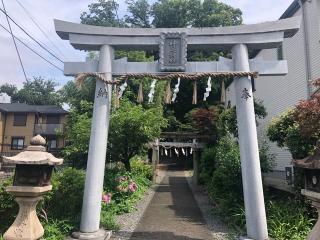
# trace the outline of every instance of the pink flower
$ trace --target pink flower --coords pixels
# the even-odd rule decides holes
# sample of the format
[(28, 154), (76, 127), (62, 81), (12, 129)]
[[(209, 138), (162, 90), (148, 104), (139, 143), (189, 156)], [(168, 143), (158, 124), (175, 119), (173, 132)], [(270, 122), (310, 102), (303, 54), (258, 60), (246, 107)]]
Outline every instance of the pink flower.
[(111, 201), (111, 197), (112, 197), (111, 193), (110, 193), (103, 195), (102, 200), (104, 202), (107, 204), (109, 204)]
[(137, 190), (137, 186), (135, 182), (131, 182), (129, 185), (129, 188), (131, 192), (135, 192)]

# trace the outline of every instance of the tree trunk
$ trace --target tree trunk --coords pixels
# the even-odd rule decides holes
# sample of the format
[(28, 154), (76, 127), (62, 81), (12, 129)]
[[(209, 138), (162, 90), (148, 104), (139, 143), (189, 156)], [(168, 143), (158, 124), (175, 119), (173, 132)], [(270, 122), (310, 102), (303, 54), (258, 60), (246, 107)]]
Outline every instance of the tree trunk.
[(128, 172), (131, 172), (131, 169), (130, 160), (128, 146), (128, 141), (126, 137), (125, 142), (125, 146), (124, 161), (125, 167)]
[(129, 158), (125, 158), (123, 162), (127, 171), (130, 172), (131, 172), (131, 168), (130, 159)]

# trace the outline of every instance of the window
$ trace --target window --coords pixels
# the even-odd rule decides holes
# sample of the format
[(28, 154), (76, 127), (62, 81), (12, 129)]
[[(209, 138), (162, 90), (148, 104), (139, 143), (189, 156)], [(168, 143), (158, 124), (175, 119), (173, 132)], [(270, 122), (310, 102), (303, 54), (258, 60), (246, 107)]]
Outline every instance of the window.
[(26, 126), (27, 116), (27, 114), (25, 113), (15, 113), (14, 115), (13, 126)]
[(58, 115), (48, 115), (46, 119), (46, 124), (59, 124), (60, 122), (60, 116)]
[(47, 142), (47, 146), (48, 150), (55, 149), (57, 149), (57, 140), (55, 139), (48, 139)]
[(277, 50), (277, 59), (279, 60), (283, 60), (284, 59), (283, 56), (283, 45), (282, 45), (278, 47)]
[(14, 150), (22, 150), (24, 147), (24, 137), (14, 137), (12, 138), (11, 149)]

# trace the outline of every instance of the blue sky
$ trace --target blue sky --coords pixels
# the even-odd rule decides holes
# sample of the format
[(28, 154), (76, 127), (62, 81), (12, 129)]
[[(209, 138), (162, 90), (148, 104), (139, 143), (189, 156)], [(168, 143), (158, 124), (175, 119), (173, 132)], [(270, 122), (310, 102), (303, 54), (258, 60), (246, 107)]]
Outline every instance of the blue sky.
[[(75, 22), (80, 22), (79, 16), (82, 12), (87, 10), (87, 6), (96, 0), (5, 0), (4, 0), (9, 15), (17, 22), (26, 28), (33, 36), (51, 49), (57, 52), (56, 48), (45, 37), (35, 26), (17, 2), (19, 1), (40, 24), (52, 41), (58, 46), (60, 50), (66, 58), (62, 57), (64, 61), (84, 61), (86, 53), (73, 49), (68, 42), (60, 39), (55, 33), (53, 23), (53, 19), (58, 19)], [(249, 24), (278, 19), (287, 8), (291, 4), (292, 0), (220, 0), (223, 2), (239, 8), (243, 11), (244, 23)], [(14, 46), (10, 35), (0, 28), (0, 44), (1, 48), (0, 61), (0, 85), (7, 82), (21, 86), (24, 80), (24, 78)], [(56, 69), (35, 55), (18, 43), (18, 45), (28, 78), (32, 78), (32, 76), (43, 76), (54, 80), (61, 86), (67, 81), (71, 79), (64, 76), (62, 72)], [(15, 34), (33, 48), (60, 67), (62, 68), (63, 64), (56, 60), (47, 53), (42, 50), (17, 28), (13, 26), (14, 35)], [(123, 16), (126, 11), (124, 0), (116, 0), (120, 5), (119, 15)], [(0, 23), (7, 27), (6, 19), (2, 13), (0, 15)]]

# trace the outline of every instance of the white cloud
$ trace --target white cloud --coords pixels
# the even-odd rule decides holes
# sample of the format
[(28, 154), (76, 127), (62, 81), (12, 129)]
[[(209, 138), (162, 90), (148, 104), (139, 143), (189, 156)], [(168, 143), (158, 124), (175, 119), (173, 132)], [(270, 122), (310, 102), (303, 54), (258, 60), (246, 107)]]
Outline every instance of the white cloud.
[[(68, 61), (80, 61), (84, 60), (86, 54), (72, 48), (68, 42), (60, 39), (55, 32), (53, 23), (53, 19), (58, 19), (75, 22), (80, 22), (80, 16), (81, 12), (86, 11), (89, 3), (96, 2), (95, 0), (19, 0), (25, 7), (39, 22), (54, 43), (58, 46), (67, 58)], [(244, 23), (253, 23), (279, 19), (280, 16), (290, 4), (293, 0), (220, 0), (223, 2), (239, 8), (243, 11), (244, 19)], [(0, 84), (7, 82), (21, 86), (24, 79), (17, 55), (10, 35), (0, 28), (0, 45), (1, 49), (0, 60)], [(62, 85), (70, 78), (65, 77), (62, 73), (32, 53), (20, 44), (18, 44), (28, 77), (37, 76), (43, 76), (47, 78), (53, 79)], [(53, 50), (56, 50), (52, 45), (36, 27), (17, 3), (17, 0), (5, 0), (6, 6), (9, 15), (20, 24), (22, 24), (34, 37), (42, 42)], [(56, 64), (62, 68), (64, 65), (55, 59), (33, 42), (23, 33), (16, 27), (12, 24), (13, 30), (15, 34), (33, 48)], [(119, 13), (120, 17), (124, 15), (126, 10), (125, 0), (114, 0), (120, 4)], [(7, 27), (6, 19), (2, 13), (0, 13), (0, 23)]]

